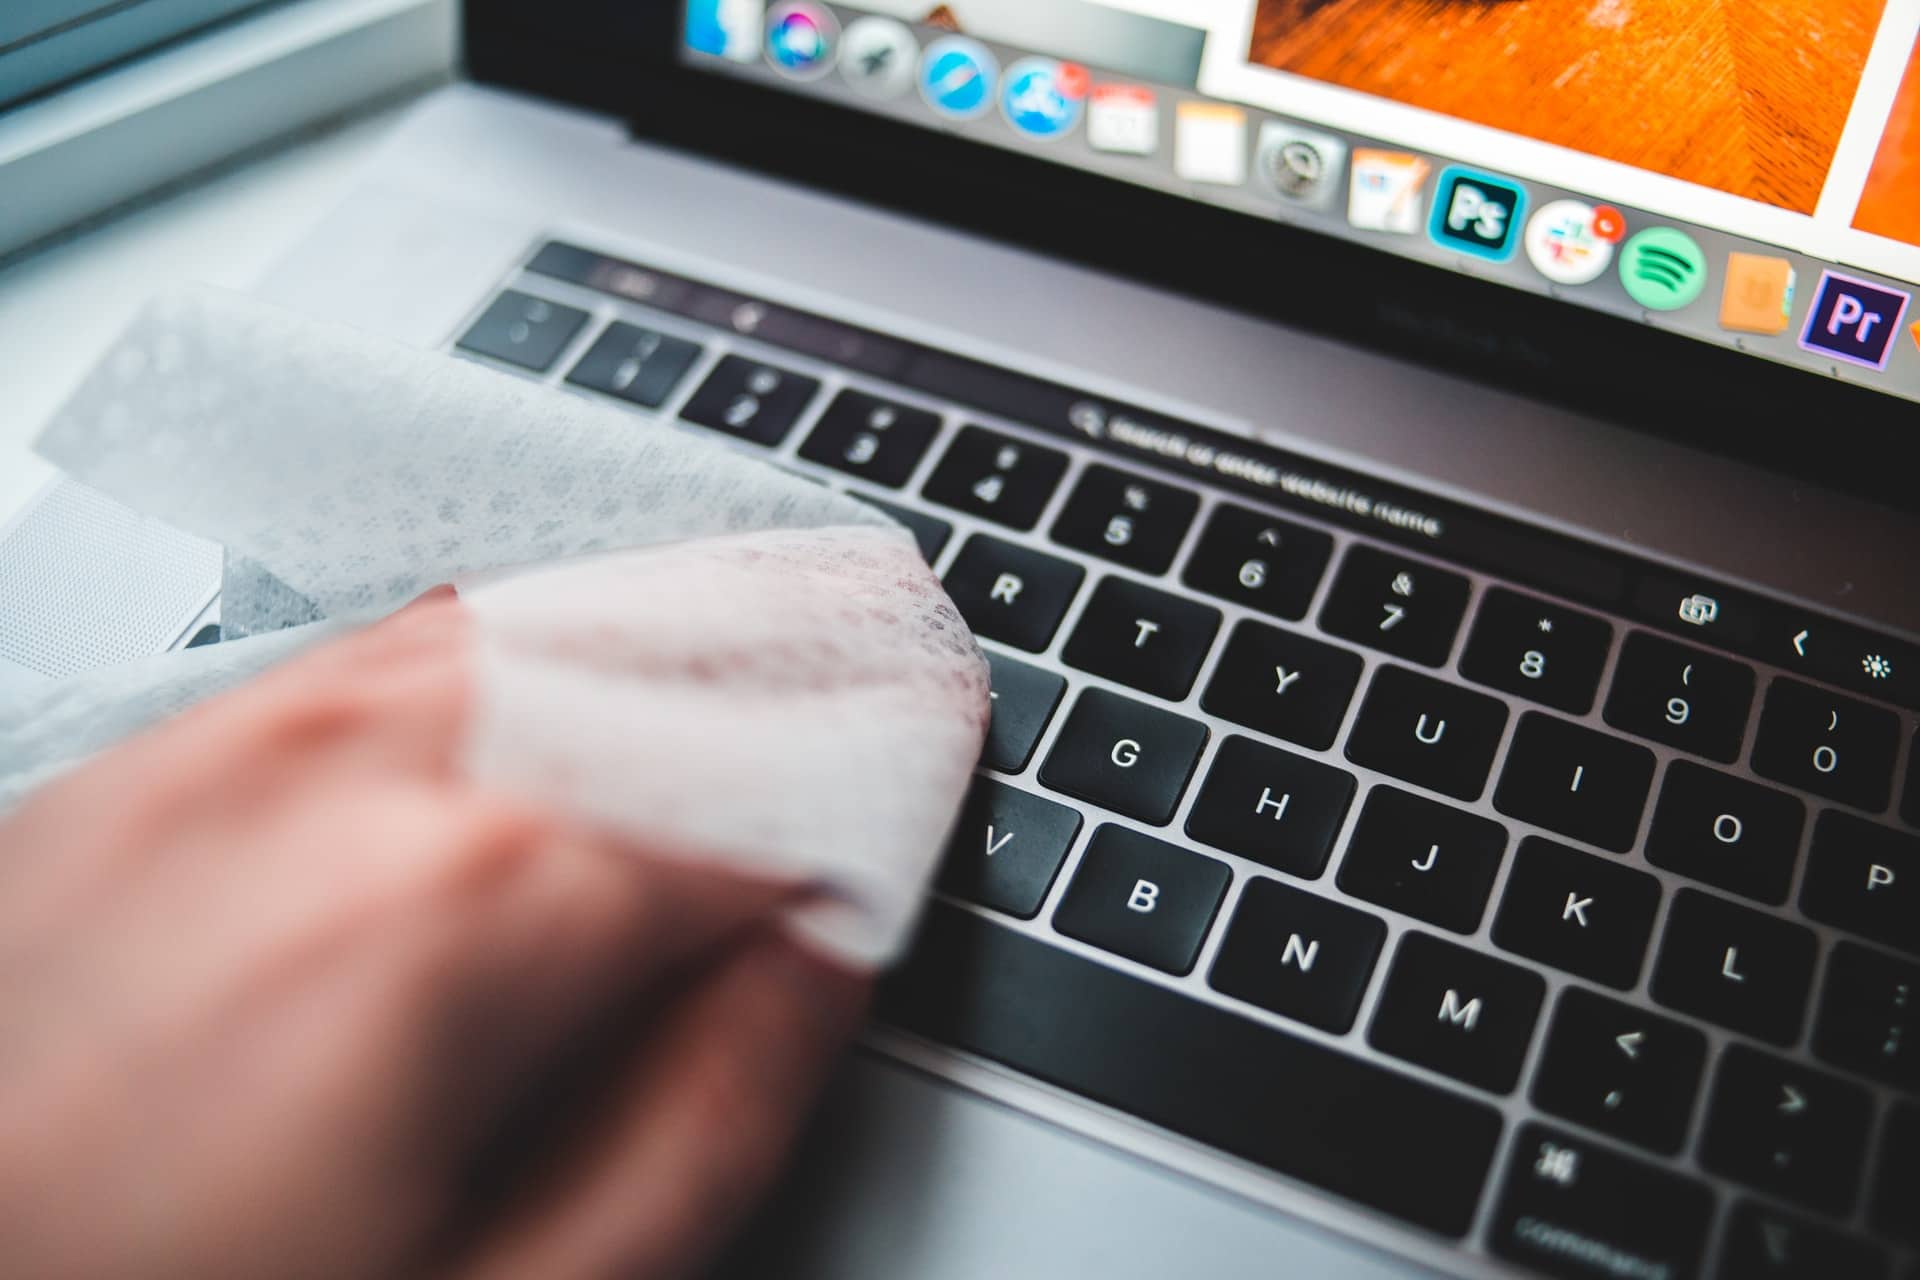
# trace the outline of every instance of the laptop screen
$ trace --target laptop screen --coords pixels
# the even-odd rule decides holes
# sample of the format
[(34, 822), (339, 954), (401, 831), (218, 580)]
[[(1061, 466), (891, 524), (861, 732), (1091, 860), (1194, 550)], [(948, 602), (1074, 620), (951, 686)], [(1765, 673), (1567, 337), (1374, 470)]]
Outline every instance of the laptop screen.
[(682, 62), (1262, 218), (1276, 220), (1889, 394), (1920, 400), (1920, 317), (1908, 304), (1920, 270), (1920, 4), (1883, 0), (1379, 0), (875, 0), (856, 6), (801, 0), (687, 0), (681, 34)]

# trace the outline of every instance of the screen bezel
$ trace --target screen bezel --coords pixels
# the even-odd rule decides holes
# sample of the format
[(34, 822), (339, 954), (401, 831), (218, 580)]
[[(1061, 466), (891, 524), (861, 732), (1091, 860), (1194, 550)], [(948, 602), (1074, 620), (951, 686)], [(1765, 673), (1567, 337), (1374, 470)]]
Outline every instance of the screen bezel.
[[(1920, 491), (1887, 462), (1913, 453), (1920, 405), (1886, 394), (1325, 235), (1076, 170), (1020, 151), (997, 148), (688, 66), (678, 56), (682, 5), (676, 0), (553, 0), (535, 7), (514, 0), (468, 0), (465, 11), (467, 60), (474, 78), (620, 115), (637, 137), (1074, 262), (1117, 276), (1406, 358), (1907, 510), (1920, 510)], [(829, 132), (840, 140), (833, 148), (816, 145)]]

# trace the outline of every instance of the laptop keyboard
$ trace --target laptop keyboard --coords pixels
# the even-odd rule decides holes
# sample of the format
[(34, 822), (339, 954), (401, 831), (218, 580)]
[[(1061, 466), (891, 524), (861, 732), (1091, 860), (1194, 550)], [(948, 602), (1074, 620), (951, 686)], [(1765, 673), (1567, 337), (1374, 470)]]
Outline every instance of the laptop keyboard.
[[(1123, 437), (1240, 483), (1212, 483), (1122, 448), (1121, 412), (1090, 396), (570, 245), (549, 243), (473, 319), (455, 348), (520, 372), (671, 415), (872, 503), (907, 525), (989, 653), (993, 724), (915, 949), (886, 985), (881, 1009), (894, 1026), (1119, 1113), (1121, 1141), (1142, 1123), (1220, 1152), (1216, 1180), (1259, 1197), (1275, 1186), (1339, 1197), (1357, 1230), (1431, 1261), (1436, 1236), (1482, 1267), (1565, 1276), (1916, 1276), (1920, 1211), (1920, 650), (1907, 642), (1609, 553), (1542, 531), (1453, 560), (1408, 543), (1438, 521), (1328, 483), (1247, 499), (1289, 462), (1240, 440), (1232, 463), (1201, 427)], [(1055, 428), (991, 409), (1029, 382), (1064, 411)]]

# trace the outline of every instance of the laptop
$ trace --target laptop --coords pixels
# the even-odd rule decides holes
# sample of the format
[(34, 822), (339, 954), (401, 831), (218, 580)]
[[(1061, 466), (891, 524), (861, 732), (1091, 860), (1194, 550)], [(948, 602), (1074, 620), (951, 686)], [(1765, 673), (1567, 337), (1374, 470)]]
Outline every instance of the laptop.
[[(1920, 372), (1917, 10), (1909, 4), (1428, 4), (1383, 0), (661, 0), (468, 0), (468, 82), (429, 95), (346, 200), (260, 285), (261, 296), (632, 410), (635, 429), (701, 432), (878, 506), (908, 526), (990, 655), (993, 726), (922, 924), (781, 1187), (719, 1270), (744, 1277), (1920, 1277), (1920, 473)], [(198, 601), (167, 623), (164, 644), (216, 638)]]

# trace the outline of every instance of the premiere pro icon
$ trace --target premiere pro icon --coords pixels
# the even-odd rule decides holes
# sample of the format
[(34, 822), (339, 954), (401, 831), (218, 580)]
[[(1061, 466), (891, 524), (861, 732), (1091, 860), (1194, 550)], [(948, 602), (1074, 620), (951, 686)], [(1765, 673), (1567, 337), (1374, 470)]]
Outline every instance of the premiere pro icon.
[(1812, 303), (1800, 341), (1802, 349), (1879, 371), (1885, 369), (1911, 295), (1887, 287), (1828, 271), (1824, 273)]

